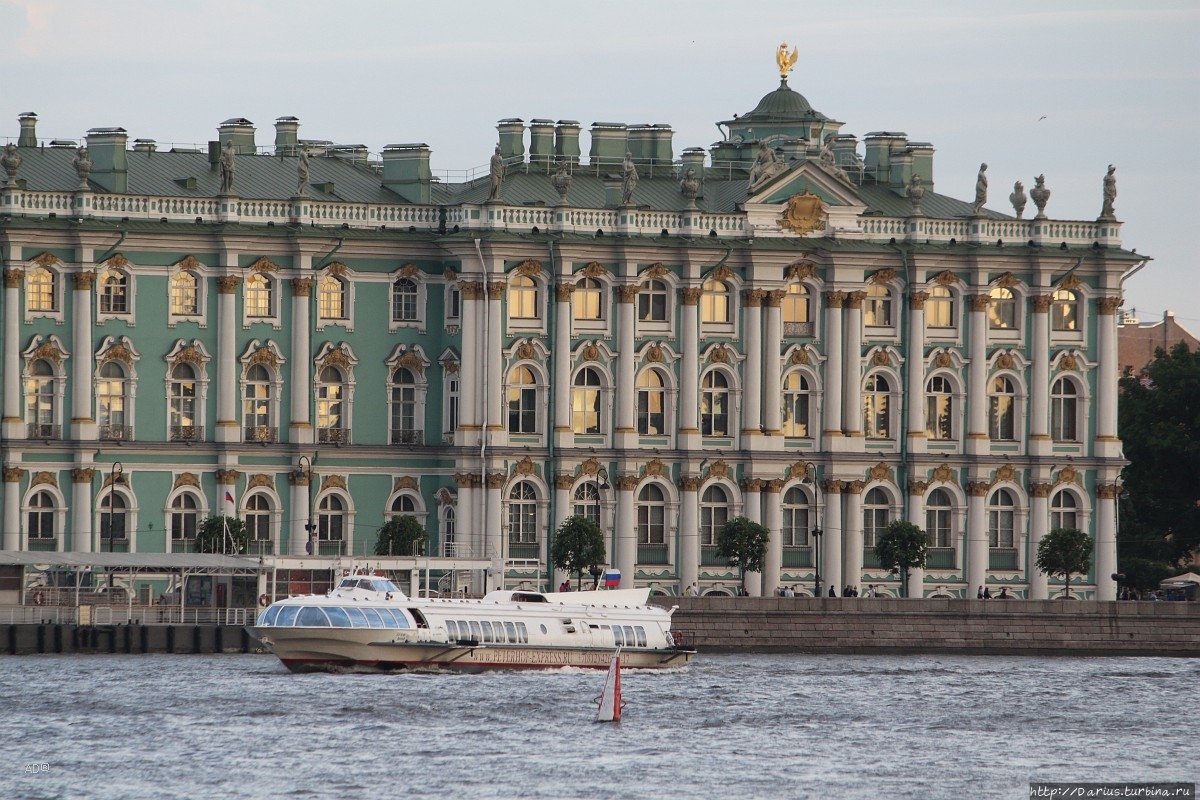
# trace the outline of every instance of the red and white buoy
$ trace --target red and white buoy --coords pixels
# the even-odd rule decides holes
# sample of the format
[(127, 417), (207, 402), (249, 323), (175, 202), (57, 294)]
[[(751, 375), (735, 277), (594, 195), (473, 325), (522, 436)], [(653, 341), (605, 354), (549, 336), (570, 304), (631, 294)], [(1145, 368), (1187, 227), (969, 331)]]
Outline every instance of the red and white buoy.
[(596, 722), (620, 721), (621, 713), (624, 704), (621, 698), (620, 675), (620, 646), (613, 652), (602, 693), (594, 700), (598, 705)]

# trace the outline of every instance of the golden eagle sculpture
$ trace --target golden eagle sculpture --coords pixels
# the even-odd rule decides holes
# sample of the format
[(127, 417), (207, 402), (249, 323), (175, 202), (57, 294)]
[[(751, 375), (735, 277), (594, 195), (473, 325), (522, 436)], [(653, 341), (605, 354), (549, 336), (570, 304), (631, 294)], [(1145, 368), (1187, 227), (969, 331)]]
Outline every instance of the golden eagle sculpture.
[(788, 73), (793, 69), (794, 65), (798, 59), (798, 49), (793, 47), (791, 54), (788, 53), (788, 46), (785, 41), (779, 47), (776, 54), (776, 58), (780, 71), (780, 76), (785, 79)]

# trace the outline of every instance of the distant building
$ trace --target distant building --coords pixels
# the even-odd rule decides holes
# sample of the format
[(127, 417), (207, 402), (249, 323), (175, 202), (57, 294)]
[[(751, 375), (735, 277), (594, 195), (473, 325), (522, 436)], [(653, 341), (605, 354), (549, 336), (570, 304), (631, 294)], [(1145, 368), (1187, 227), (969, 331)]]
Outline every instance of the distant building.
[(1186, 343), (1192, 352), (1200, 351), (1200, 339), (1177, 322), (1173, 311), (1165, 311), (1161, 322), (1143, 323), (1136, 317), (1136, 310), (1123, 314), (1118, 331), (1118, 348), (1122, 374), (1137, 374), (1153, 360), (1157, 349), (1168, 351), (1181, 342)]
[[(485, 560), (471, 584), (558, 585), (547, 555), (555, 529), (571, 514), (598, 521), (622, 585), (735, 593), (740, 571), (717, 554), (717, 534), (726, 519), (745, 514), (771, 531), (764, 571), (746, 580), (752, 594), (872, 585), (896, 594), (897, 580), (876, 562), (873, 546), (891, 520), (912, 519), (930, 534), (930, 563), (910, 577), (914, 595), (972, 597), (983, 587), (1040, 599), (1059, 590), (1033, 567), (1038, 541), (1054, 527), (1081, 527), (1097, 540), (1083, 595), (1114, 599), (1116, 491), (1123, 461), (1116, 433), (1120, 276), (1144, 258), (1122, 248), (1119, 221), (1048, 219), (1045, 187), (1032, 187), (1036, 219), (986, 209), (987, 181), (981, 168), (973, 202), (938, 192), (931, 145), (888, 130), (855, 137), (788, 86), (786, 77), (748, 113), (725, 122), (722, 141), (676, 152), (670, 126), (593, 122), (585, 161), (576, 121), (502, 119), (492, 168), (458, 181), (434, 179), (427, 144), (393, 144), (376, 157), (361, 146), (300, 139), (295, 117), (276, 120), (274, 147), (259, 147), (250, 120), (227, 119), (206, 148), (164, 150), (117, 127), (89, 130), (84, 153), (72, 142), (38, 142), (35, 115), (24, 115), (0, 195), (0, 246), (3, 250), (2, 549), (172, 553), (192, 550), (198, 522), (211, 513), (244, 518), (255, 554), (319, 558), (324, 570), (371, 553), (379, 526), (392, 515), (412, 514), (426, 527), (432, 557)], [(479, 151), (491, 156), (495, 139), (481, 135)]]

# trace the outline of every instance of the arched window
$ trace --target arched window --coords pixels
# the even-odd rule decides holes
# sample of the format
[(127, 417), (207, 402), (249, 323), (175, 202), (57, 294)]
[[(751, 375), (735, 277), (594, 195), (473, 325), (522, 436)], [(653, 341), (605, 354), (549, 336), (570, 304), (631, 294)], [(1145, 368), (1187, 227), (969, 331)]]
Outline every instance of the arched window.
[(890, 406), (889, 402), (890, 386), (886, 376), (876, 373), (867, 378), (863, 397), (864, 403), (864, 435), (869, 439), (890, 439)]
[(105, 271), (100, 280), (100, 313), (121, 315), (129, 313), (129, 285), (127, 275), (118, 270), (110, 269)]
[(254, 364), (247, 370), (244, 388), (243, 407), (243, 419), (245, 442), (268, 442), (274, 439), (272, 428), (273, 412), (273, 403), (271, 375), (263, 364)]
[(662, 545), (666, 543), (666, 500), (663, 490), (657, 485), (652, 483), (644, 486), (639, 493), (637, 503), (637, 519), (638, 543), (645, 545)]
[(572, 390), (572, 431), (577, 434), (601, 434), (600, 406), (601, 396), (601, 385), (599, 372), (591, 367), (582, 369), (576, 376)]
[(879, 284), (873, 284), (867, 287), (866, 296), (863, 305), (863, 316), (864, 324), (869, 327), (890, 327), (892, 323), (892, 302), (890, 290), (886, 286)]
[(701, 545), (712, 546), (717, 545), (717, 536), (719, 532), (729, 518), (729, 498), (724, 488), (718, 485), (712, 485), (705, 489), (701, 498), (700, 513), (700, 527)]
[(870, 490), (865, 497), (863, 505), (864, 525), (864, 548), (873, 548), (886, 530), (890, 520), (890, 507), (887, 494), (880, 488), (876, 487)]
[(418, 507), (416, 501), (413, 496), (406, 494), (400, 494), (393, 501), (390, 508), (390, 517), (404, 515), (412, 516), (418, 514)]
[(55, 287), (55, 274), (43, 267), (37, 266), (28, 272), (26, 278), (26, 309), (31, 312), (52, 312), (57, 310)]
[(1068, 491), (1060, 491), (1052, 497), (1050, 520), (1051, 529), (1079, 529), (1078, 505), (1075, 495)]
[(952, 525), (952, 507), (950, 495), (946, 490), (939, 488), (931, 491), (926, 500), (926, 532), (930, 548), (953, 548)]
[(572, 301), (573, 319), (577, 321), (594, 321), (603, 319), (603, 310), (604, 286), (599, 280), (589, 277), (585, 277), (575, 283), (575, 290), (572, 295)]
[(56, 539), (55, 520), (55, 506), (54, 499), (50, 492), (44, 491), (38, 491), (30, 499), (27, 517), (27, 532), (29, 541), (44, 541)]
[(537, 432), (537, 397), (538, 393), (534, 373), (530, 368), (522, 366), (513, 370), (508, 387), (508, 432), (513, 433), (523, 433), (528, 434)]
[(517, 274), (510, 278), (508, 284), (508, 307), (509, 317), (513, 319), (537, 319), (539, 302), (537, 283), (528, 276)]
[(926, 324), (932, 328), (956, 328), (956, 318), (954, 308), (953, 294), (949, 288), (940, 285), (929, 288), (929, 297), (925, 304), (925, 316)]
[(263, 273), (257, 272), (246, 278), (244, 295), (245, 313), (247, 317), (258, 318), (269, 317), (273, 316), (273, 281)]
[(1066, 289), (1059, 289), (1052, 294), (1051, 319), (1052, 331), (1079, 331), (1079, 302), (1077, 294), (1073, 291)]
[(169, 291), (171, 315), (199, 315), (199, 282), (196, 274), (188, 270), (181, 270), (171, 277)]
[(666, 393), (664, 380), (655, 369), (647, 369), (638, 376), (637, 389), (638, 433), (644, 435), (660, 435), (666, 433), (665, 411), (666, 407)]
[(700, 313), (702, 322), (709, 323), (730, 323), (729, 289), (725, 282), (715, 279), (709, 279), (703, 283), (702, 289)]
[(29, 370), (31, 376), (25, 380), (25, 399), (26, 403), (25, 416), (31, 438), (48, 439), (58, 439), (56, 388), (54, 369), (50, 362), (44, 359), (38, 359), (32, 363)]
[(197, 383), (195, 366), (186, 362), (179, 362), (172, 367), (171, 378), (168, 389), (169, 435), (170, 441), (195, 441), (201, 438), (198, 426)]
[(110, 488), (104, 488), (100, 505), (100, 515), (101, 549), (106, 545), (111, 548), (114, 542), (127, 542), (127, 504), (124, 498), (119, 494), (114, 493)]
[(638, 316), (640, 321), (647, 322), (665, 322), (668, 318), (667, 314), (669, 293), (667, 285), (664, 281), (653, 279), (646, 282), (638, 294)]
[(125, 368), (119, 361), (109, 360), (101, 366), (96, 386), (97, 420), (99, 427), (99, 438), (109, 440), (126, 440), (130, 439), (127, 427), (127, 384)]
[(705, 373), (701, 380), (700, 413), (701, 434), (708, 436), (731, 436), (729, 425), (730, 397), (728, 379), (722, 371), (714, 369)]
[(390, 400), (391, 440), (392, 444), (409, 444), (418, 442), (420, 429), (417, 417), (417, 382), (414, 374), (408, 367), (400, 367), (392, 372)]
[(1015, 414), (1016, 396), (1013, 382), (1005, 376), (997, 376), (991, 381), (989, 396), (990, 407), (989, 426), (989, 438), (994, 441), (1010, 441), (1015, 439)]
[(453, 557), (457, 555), (457, 541), (456, 515), (454, 507), (447, 507), (444, 511), (442, 519), (442, 531), (443, 555), (447, 557)]
[(785, 376), (784, 383), (783, 436), (790, 438), (811, 438), (810, 421), (811, 397), (808, 379), (800, 371), (792, 371)]
[(950, 379), (945, 376), (938, 375), (930, 378), (926, 390), (926, 423), (928, 436), (934, 440), (954, 440), (953, 389)]
[(1010, 492), (1005, 489), (998, 489), (991, 497), (988, 507), (989, 546), (993, 548), (1011, 549), (1015, 547), (1015, 502)]
[(782, 543), (784, 547), (806, 547), (810, 546), (809, 529), (810, 505), (808, 496), (800, 487), (792, 486), (784, 495), (782, 506)]
[(1079, 401), (1076, 385), (1072, 379), (1065, 377), (1060, 377), (1054, 383), (1051, 390), (1051, 436), (1054, 441), (1067, 442), (1074, 442), (1079, 441), (1078, 411)]
[(318, 311), (320, 318), (328, 320), (340, 320), (346, 318), (346, 285), (338, 276), (328, 275), (321, 279), (318, 291)]
[[(251, 496), (246, 500), (244, 521), (248, 539), (253, 542), (263, 543), (271, 541), (271, 512), (268, 498), (260, 493)], [(310, 517), (308, 512), (302, 512), (307, 521), (305, 525), (310, 524)]]
[(800, 283), (793, 283), (788, 285), (782, 304), (782, 317), (785, 327), (785, 334), (787, 333), (786, 326), (790, 324), (803, 324), (811, 322), (810, 311), (810, 294), (806, 286)]
[(199, 506), (195, 497), (189, 493), (184, 493), (175, 497), (171, 502), (170, 522), (171, 540), (176, 541), (189, 541), (195, 538), (197, 530)]
[(327, 366), (321, 369), (317, 386), (317, 419), (318, 439), (319, 443), (345, 443), (348, 439), (348, 427), (346, 423), (344, 404), (345, 390), (343, 375), (337, 367)]
[[(510, 557), (519, 558), (537, 558), (536, 545), (538, 541), (537, 532), (537, 496), (535, 488), (528, 481), (522, 481), (515, 484), (510, 491), (508, 503), (508, 517)], [(526, 549), (513, 549), (525, 545)], [(527, 549), (532, 544), (534, 549)]]
[(319, 542), (341, 543), (345, 539), (346, 523), (345, 506), (343, 500), (338, 495), (330, 494), (321, 499), (318, 508), (318, 515), (317, 530)]
[[(418, 319), (418, 288), (416, 282), (406, 277), (402, 277), (395, 280), (392, 284), (392, 292), (391, 313), (393, 322), (403, 322), (414, 321)], [(455, 311), (454, 316), (458, 317), (457, 310), (447, 307), (447, 317), (451, 316), (450, 312)]]
[(995, 287), (990, 290), (988, 311), (989, 327), (994, 330), (1010, 330), (1016, 328), (1016, 297), (1010, 289), (1003, 287)]
[(586, 481), (578, 486), (574, 493), (572, 511), (573, 515), (587, 518), (599, 526), (600, 522), (600, 499), (597, 484), (591, 481)]

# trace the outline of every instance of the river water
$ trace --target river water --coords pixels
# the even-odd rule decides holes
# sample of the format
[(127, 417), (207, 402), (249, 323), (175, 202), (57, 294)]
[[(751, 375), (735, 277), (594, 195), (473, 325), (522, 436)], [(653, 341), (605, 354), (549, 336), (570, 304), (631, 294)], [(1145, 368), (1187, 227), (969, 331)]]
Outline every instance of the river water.
[(1028, 798), (1030, 781), (1196, 781), (1196, 702), (1200, 659), (785, 655), (706, 653), (680, 672), (623, 672), (624, 718), (618, 723), (595, 723), (593, 699), (604, 681), (602, 672), (562, 671), (473, 675), (292, 675), (270, 655), (83, 655), (0, 657), (0, 798), (157, 798), (198, 797), (277, 798), (555, 798)]

